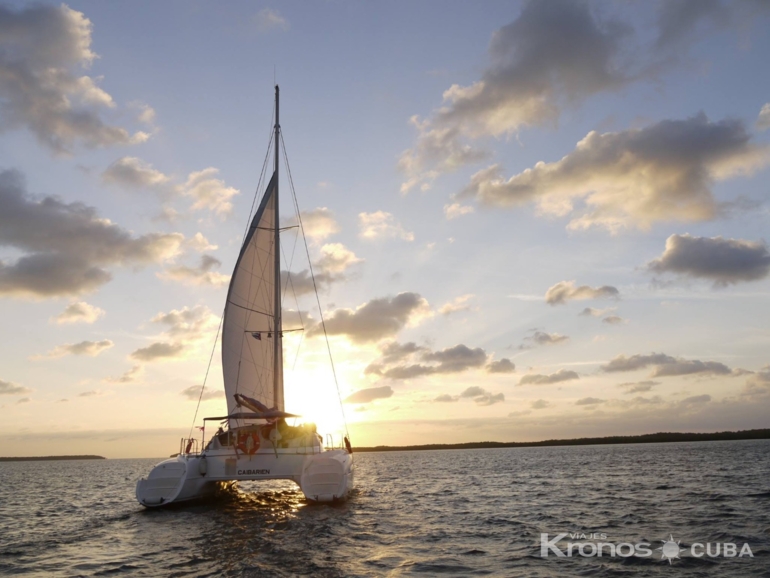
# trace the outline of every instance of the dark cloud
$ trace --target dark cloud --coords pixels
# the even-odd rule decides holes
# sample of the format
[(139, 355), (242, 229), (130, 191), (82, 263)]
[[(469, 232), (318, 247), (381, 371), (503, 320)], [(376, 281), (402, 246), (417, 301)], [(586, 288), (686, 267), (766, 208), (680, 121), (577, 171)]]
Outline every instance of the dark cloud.
[(622, 61), (623, 40), (631, 35), (632, 28), (616, 20), (596, 18), (587, 3), (568, 0), (550, 0), (546, 2), (527, 2), (516, 20), (494, 32), (490, 46), (490, 64), (478, 81), (469, 86), (453, 85), (444, 92), (444, 104), (429, 121), (412, 120), (420, 133), (416, 145), (403, 153), (399, 164), (410, 179), (402, 186), (402, 192), (420, 184), (428, 186), (437, 171), (445, 171), (483, 159), (486, 152), (470, 147), (463, 139), (472, 139), (488, 135), (501, 136), (515, 132), (522, 126), (552, 124), (558, 119), (561, 107), (568, 102), (573, 104), (599, 92), (619, 89), (632, 80), (628, 58)]
[(555, 162), (540, 162), (505, 181), (500, 166), (494, 165), (475, 174), (463, 193), (491, 206), (510, 207), (537, 201), (542, 212), (560, 216), (571, 214), (569, 228), (577, 230), (599, 225), (613, 231), (630, 227), (649, 228), (653, 223), (671, 221), (697, 222), (713, 219), (719, 215), (719, 208), (712, 191), (713, 182), (739, 174), (746, 174), (768, 162), (768, 146), (754, 144), (743, 122), (734, 119), (712, 122), (701, 113), (687, 120), (664, 120), (643, 128), (610, 133), (590, 132), (572, 152)]
[(683, 405), (692, 405), (706, 403), (712, 400), (711, 396), (707, 394), (701, 394), (703, 395), (698, 395), (685, 398), (679, 402)]
[(437, 402), (455, 402), (459, 400), (459, 397), (455, 396), (452, 396), (448, 394), (442, 394), (438, 396), (432, 401)]
[(522, 377), (518, 385), (525, 385), (529, 384), (538, 385), (544, 385), (579, 379), (579, 375), (575, 371), (562, 369), (553, 374), (527, 374)]
[(568, 336), (557, 334), (559, 333), (549, 333), (537, 330), (536, 329), (532, 335), (524, 338), (524, 343), (518, 349), (529, 349), (536, 346), (550, 345), (554, 345), (559, 343), (563, 343), (569, 340)]
[(515, 364), (506, 358), (504, 358), (488, 363), (486, 367), (486, 371), (490, 373), (511, 373), (515, 372)]
[(602, 399), (591, 397), (586, 397), (580, 399), (576, 401), (576, 405), (581, 406), (591, 406), (601, 404), (607, 401)]
[(70, 152), (77, 142), (91, 148), (147, 141), (149, 134), (138, 132), (132, 136), (125, 128), (112, 125), (104, 120), (105, 113), (116, 106), (112, 97), (98, 86), (98, 78), (82, 75), (81, 69), (90, 65), (97, 56), (90, 50), (92, 24), (82, 13), (71, 9), (64, 4), (47, 6), (31, 4), (19, 10), (0, 5), (0, 119), (0, 130), (24, 127), (31, 131), (41, 143), (58, 153)]
[(578, 315), (581, 316), (600, 317), (606, 313), (612, 310), (612, 308), (608, 309), (598, 309), (589, 307), (585, 307)]
[(617, 325), (625, 323), (624, 319), (616, 315), (606, 317), (601, 321), (606, 324)]
[[(487, 363), (488, 355), (483, 349), (479, 348), (472, 349), (462, 344), (436, 351), (410, 343), (405, 345), (389, 344), (383, 349), (384, 357), (367, 367), (365, 373), (373, 373), (389, 379), (402, 380), (411, 379), (428, 375), (460, 373), (470, 369), (481, 368)], [(422, 363), (416, 363), (388, 366), (388, 359), (398, 362), (402, 362), (416, 354)]]
[(108, 339), (97, 341), (89, 341), (87, 340), (72, 344), (66, 344), (57, 346), (53, 349), (43, 356), (35, 356), (31, 359), (39, 359), (44, 357), (53, 358), (57, 358), (69, 355), (79, 355), (96, 356), (104, 351), (113, 347), (114, 343)]
[(544, 409), (550, 406), (549, 402), (545, 401), (547, 400), (540, 399), (531, 403), (531, 407), (536, 410), (543, 409)]
[(14, 383), (0, 380), (0, 395), (21, 395), (33, 392), (32, 390), (26, 387), (18, 385)]
[[(547, 290), (545, 297), (545, 301), (550, 305), (554, 305), (565, 304), (569, 301), (604, 298), (619, 298), (619, 292), (617, 288), (610, 286), (603, 286), (595, 288), (585, 285), (576, 287), (574, 281), (563, 281), (554, 285)], [(585, 308), (581, 314), (593, 314), (594, 310), (590, 308)]]
[[(478, 406), (488, 406), (503, 402), (505, 398), (503, 393), (493, 394), (481, 387), (477, 386), (470, 386), (460, 393), (455, 399), (472, 399)], [(445, 402), (450, 400), (441, 400)]]
[(693, 360), (688, 360), (681, 358), (677, 358), (661, 353), (654, 353), (647, 355), (638, 354), (628, 357), (621, 354), (599, 368), (605, 372), (623, 372), (636, 370), (654, 366), (651, 377), (694, 375), (734, 375), (733, 371), (728, 367), (720, 362)]
[(160, 278), (174, 281), (186, 284), (197, 285), (224, 286), (228, 284), (230, 277), (216, 271), (221, 265), (221, 261), (210, 255), (205, 254), (200, 256), (199, 265), (195, 267), (180, 265), (172, 266), (157, 274)]
[(383, 399), (391, 397), (393, 394), (393, 389), (389, 386), (383, 386), (377, 387), (363, 389), (355, 392), (349, 396), (344, 401), (344, 403), (357, 404), (361, 404), (368, 403), (377, 399)]
[(657, 273), (673, 273), (691, 277), (712, 280), (718, 287), (745, 281), (763, 280), (770, 272), (770, 252), (764, 242), (735, 239), (696, 237), (686, 235), (672, 235), (667, 239), (664, 253), (657, 259), (650, 262), (647, 266), (650, 271)]
[[(410, 292), (403, 292), (394, 297), (376, 298), (354, 309), (338, 309), (331, 312), (326, 319), (326, 330), (329, 335), (346, 335), (352, 342), (360, 343), (378, 340), (393, 336), (410, 322), (414, 323), (418, 321), (429, 312), (428, 302), (419, 294)], [(308, 336), (323, 335), (323, 329), (319, 324), (308, 330)]]
[(625, 389), (625, 393), (628, 394), (638, 393), (650, 391), (653, 387), (660, 384), (661, 382), (646, 380), (647, 381), (633, 382), (628, 382), (619, 384), (618, 387)]
[(165, 234), (155, 233), (137, 236), (99, 216), (95, 209), (81, 203), (66, 203), (55, 197), (45, 197), (36, 201), (27, 194), (21, 174), (15, 171), (2, 171), (0, 177), (0, 246), (10, 246), (25, 254), (12, 263), (0, 262), (0, 295), (14, 295), (40, 298), (79, 294), (93, 290), (110, 280), (111, 276), (106, 268), (113, 266), (140, 266), (171, 259), (178, 253), (184, 238), (180, 233)]
[(743, 395), (751, 397), (762, 397), (770, 395), (770, 364), (758, 372), (749, 376), (746, 382), (742, 392)]

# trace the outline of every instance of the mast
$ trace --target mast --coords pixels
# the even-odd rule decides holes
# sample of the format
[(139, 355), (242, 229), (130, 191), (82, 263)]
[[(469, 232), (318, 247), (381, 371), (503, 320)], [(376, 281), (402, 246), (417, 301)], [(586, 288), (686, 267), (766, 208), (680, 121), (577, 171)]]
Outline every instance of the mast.
[(274, 166), (275, 180), (274, 201), (274, 265), (275, 271), (274, 294), (274, 325), (273, 348), (274, 406), (283, 409), (279, 404), (283, 397), (279, 390), (282, 385), (282, 358), (281, 351), (282, 345), (281, 300), (280, 240), (279, 219), (279, 189), (278, 185), (279, 157), (279, 135), (280, 131), (279, 114), (279, 86), (275, 84), (275, 118), (274, 135), (275, 141), (274, 145), (275, 151)]

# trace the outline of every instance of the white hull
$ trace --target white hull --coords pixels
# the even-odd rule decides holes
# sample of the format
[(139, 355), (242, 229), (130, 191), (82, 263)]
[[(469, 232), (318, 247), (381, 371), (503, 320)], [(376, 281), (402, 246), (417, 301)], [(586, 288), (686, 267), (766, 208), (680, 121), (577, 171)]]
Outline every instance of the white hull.
[(231, 450), (220, 450), (198, 455), (181, 455), (164, 461), (155, 466), (148, 476), (136, 482), (136, 498), (144, 507), (157, 507), (206, 497), (213, 494), (219, 482), (269, 480), (292, 480), (299, 486), (307, 499), (319, 502), (329, 502), (346, 498), (353, 485), (353, 461), (351, 453), (338, 449), (321, 451), (316, 447), (282, 449), (264, 449), (250, 456), (239, 452), (238, 456)]

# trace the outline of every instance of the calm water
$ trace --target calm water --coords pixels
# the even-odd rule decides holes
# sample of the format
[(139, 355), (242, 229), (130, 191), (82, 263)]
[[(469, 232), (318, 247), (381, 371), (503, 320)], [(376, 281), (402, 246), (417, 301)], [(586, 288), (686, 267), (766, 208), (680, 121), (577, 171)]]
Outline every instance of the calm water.
[[(134, 500), (135, 479), (147, 473), (156, 460), (0, 463), (0, 575), (51, 576), (399, 576), (403, 575), (560, 577), (565, 576), (701, 576), (770, 576), (770, 441), (749, 441), (556, 448), (356, 454), (357, 493), (343, 506), (306, 505), (299, 492), (286, 483), (241, 486), (241, 492), (196, 505), (164, 510), (144, 510)], [(649, 541), (658, 547), (670, 534), (686, 548), (694, 542), (749, 543), (754, 558), (694, 558), (685, 553), (671, 565), (656, 550), (650, 558), (541, 558), (540, 533), (603, 532), (611, 543)]]

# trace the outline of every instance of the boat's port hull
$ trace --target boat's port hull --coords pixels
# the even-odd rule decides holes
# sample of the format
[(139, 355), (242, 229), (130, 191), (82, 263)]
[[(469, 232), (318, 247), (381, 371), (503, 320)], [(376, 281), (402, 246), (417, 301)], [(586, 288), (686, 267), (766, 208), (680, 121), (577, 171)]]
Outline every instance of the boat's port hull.
[(242, 454), (237, 456), (231, 451), (214, 452), (203, 455), (180, 455), (156, 465), (147, 477), (137, 481), (136, 498), (144, 507), (157, 507), (210, 496), (215, 492), (218, 482), (272, 480), (290, 480), (295, 482), (310, 501), (325, 502), (345, 499), (353, 484), (353, 462), (352, 455), (343, 450), (320, 451), (316, 453), (260, 452), (250, 456)]

